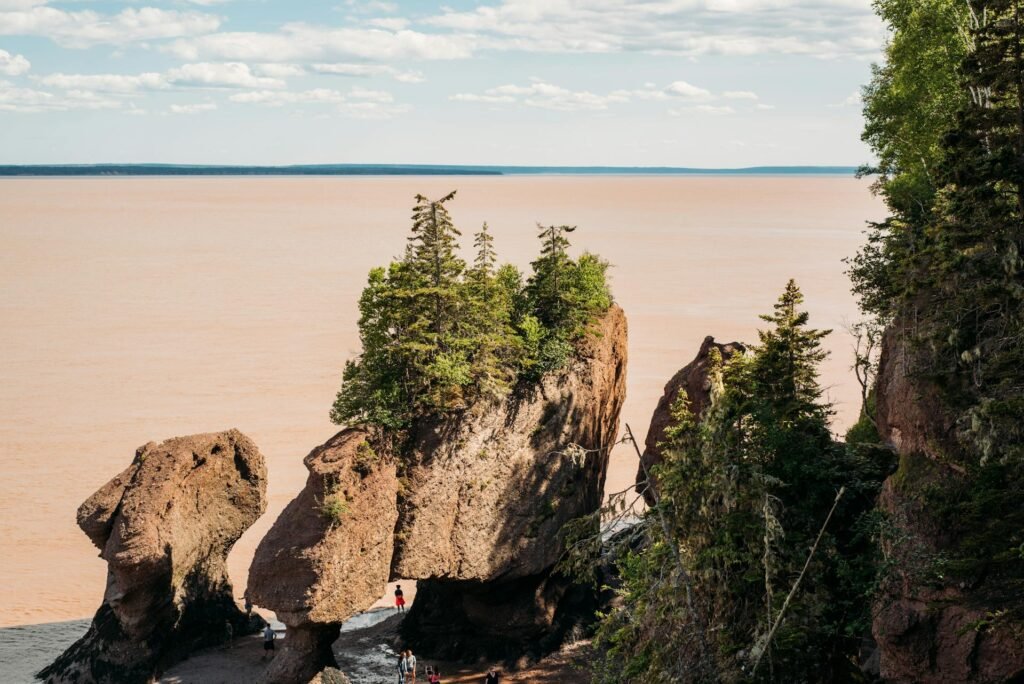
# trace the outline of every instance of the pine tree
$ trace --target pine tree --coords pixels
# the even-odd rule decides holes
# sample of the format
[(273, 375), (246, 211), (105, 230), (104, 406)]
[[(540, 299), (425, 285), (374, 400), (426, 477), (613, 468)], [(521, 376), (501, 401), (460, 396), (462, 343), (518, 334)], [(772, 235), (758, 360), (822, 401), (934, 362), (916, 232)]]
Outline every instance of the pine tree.
[(539, 258), (532, 263), (533, 273), (527, 285), (527, 290), (532, 302), (536, 316), (543, 325), (552, 330), (557, 330), (564, 327), (571, 304), (569, 300), (566, 284), (572, 264), (567, 251), (570, 244), (565, 235), (576, 230), (575, 226), (544, 226), (537, 224), (540, 231), (538, 236), (543, 244)]
[(472, 271), (473, 275), (477, 277), (489, 277), (493, 275), (497, 259), (497, 255), (493, 243), (493, 238), (488, 229), (488, 224), (484, 222), (479, 232), (474, 235), (474, 246), (476, 250), (476, 254)]
[[(751, 681), (751, 644), (762, 643), (842, 485), (858, 491), (856, 504), (837, 512), (773, 640), (764, 666), (752, 681), (846, 681), (856, 643), (844, 631), (852, 621), (870, 619), (863, 596), (875, 579), (871, 567), (862, 569), (864, 552), (856, 537), (887, 471), (879, 469), (866, 478), (829, 434), (827, 406), (817, 381), (823, 331), (811, 329), (799, 289), (790, 281), (771, 314), (761, 317), (771, 325), (759, 333), (761, 344), (723, 366), (720, 358), (712, 358), (709, 369), (711, 401), (698, 423), (681, 396), (673, 410), (675, 424), (666, 431), (663, 463), (657, 467), (659, 502), (643, 521), (650, 543), (643, 551), (628, 554), (619, 564), (623, 579), (622, 604), (603, 620), (595, 642), (604, 655), (597, 668), (599, 682)], [(664, 596), (681, 597), (667, 606)]]
[(759, 331), (758, 366), (755, 375), (756, 386), (753, 391), (760, 397), (774, 404), (781, 412), (793, 414), (827, 408), (818, 403), (822, 393), (818, 380), (818, 366), (828, 355), (821, 347), (821, 340), (832, 331), (807, 329), (809, 314), (799, 308), (805, 299), (794, 280), (790, 280), (775, 305), (773, 314), (759, 316), (762, 320), (773, 325), (767, 330)]

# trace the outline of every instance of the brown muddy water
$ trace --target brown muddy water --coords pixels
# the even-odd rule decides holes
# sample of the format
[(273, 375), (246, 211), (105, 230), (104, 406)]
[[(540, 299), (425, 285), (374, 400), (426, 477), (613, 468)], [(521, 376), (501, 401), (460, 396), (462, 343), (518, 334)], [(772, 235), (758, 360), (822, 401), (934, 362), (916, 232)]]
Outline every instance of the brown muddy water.
[[(451, 210), (467, 238), (486, 219), (503, 258), (525, 268), (537, 251), (535, 222), (577, 224), (573, 249), (595, 251), (611, 261), (614, 293), (630, 320), (629, 392), (623, 416), (642, 438), (665, 380), (692, 358), (704, 336), (755, 341), (759, 313), (767, 312), (790, 276), (801, 283), (814, 325), (836, 329), (827, 342), (833, 354), (822, 370), (837, 410), (835, 428), (840, 431), (856, 416), (858, 391), (850, 373), (851, 343), (841, 327), (858, 316), (841, 261), (860, 245), (865, 220), (880, 219), (884, 209), (863, 180), (829, 177), (446, 177), (336, 178), (220, 178), (0, 179), (0, 594), (0, 626), (61, 622), (91, 616), (103, 593), (105, 565), (74, 522), (78, 504), (130, 462), (136, 447), (151, 440), (236, 427), (253, 438), (267, 458), (270, 478), (268, 513), (239, 542), (229, 563), (240, 596), (255, 544), (305, 480), (302, 457), (336, 430), (327, 417), (344, 361), (358, 352), (356, 301), (369, 268), (402, 253), (414, 193), (436, 196), (458, 188)], [(631, 447), (623, 444), (613, 452), (608, 490), (625, 488), (637, 467)]]

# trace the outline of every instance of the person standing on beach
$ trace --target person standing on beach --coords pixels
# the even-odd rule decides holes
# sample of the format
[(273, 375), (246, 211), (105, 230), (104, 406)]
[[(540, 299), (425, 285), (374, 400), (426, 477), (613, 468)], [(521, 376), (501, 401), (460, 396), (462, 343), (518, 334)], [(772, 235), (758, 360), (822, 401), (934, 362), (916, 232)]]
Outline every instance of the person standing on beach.
[(277, 637), (276, 633), (268, 623), (263, 631), (264, 645), (264, 653), (260, 661), (265, 660), (268, 656), (273, 657), (275, 649), (274, 642)]
[(401, 585), (397, 585), (394, 592), (395, 600), (395, 605), (398, 612), (404, 612), (405, 601), (404, 598), (404, 594), (402, 590)]
[(404, 652), (398, 653), (398, 684), (406, 684), (407, 664), (406, 656)]
[(499, 684), (499, 680), (500, 676), (496, 669), (492, 668), (487, 672), (484, 682), (484, 684)]
[(411, 649), (405, 651), (407, 667), (407, 680), (408, 684), (415, 684), (417, 676), (417, 660)]

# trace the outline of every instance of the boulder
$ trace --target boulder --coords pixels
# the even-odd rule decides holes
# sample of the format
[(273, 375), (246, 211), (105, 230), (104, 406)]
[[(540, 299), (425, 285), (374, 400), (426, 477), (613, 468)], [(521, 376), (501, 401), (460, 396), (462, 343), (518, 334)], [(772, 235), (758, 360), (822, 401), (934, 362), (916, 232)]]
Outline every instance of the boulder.
[(743, 354), (747, 349), (739, 342), (721, 344), (716, 342), (712, 336), (706, 336), (695, 358), (676, 373), (667, 383), (652, 416), (636, 477), (637, 489), (644, 497), (648, 505), (655, 505), (656, 481), (650, 470), (662, 462), (661, 442), (665, 439), (665, 431), (672, 423), (672, 407), (681, 393), (685, 393), (689, 401), (689, 410), (699, 419), (710, 402), (711, 383), (708, 374), (710, 367), (712, 349), (717, 350), (723, 361), (728, 361), (735, 353)]
[(138, 449), (131, 466), (91, 496), (78, 510), (78, 524), (100, 550), (100, 555), (108, 564), (108, 579), (104, 599), (86, 635), (38, 675), (47, 682), (85, 684), (128, 684), (149, 682), (170, 665), (194, 651), (261, 628), (261, 620), (249, 620), (235, 605), (225, 559), (237, 539), (265, 511), (266, 472), (262, 455), (246, 436), (234, 429), (226, 432), (170, 439), (160, 444), (150, 443)]
[(250, 568), (248, 592), (253, 603), (274, 610), (278, 618), (287, 625), (286, 637), (261, 681), (289, 683), (307, 682), (326, 667), (337, 667), (330, 645), (337, 639), (342, 621), (370, 607), (380, 598), (389, 579), (395, 527), (398, 516), (397, 502), (399, 485), (394, 458), (370, 446), (370, 433), (357, 427), (341, 431), (305, 458), (309, 474), (305, 488), (285, 509), (259, 545)]

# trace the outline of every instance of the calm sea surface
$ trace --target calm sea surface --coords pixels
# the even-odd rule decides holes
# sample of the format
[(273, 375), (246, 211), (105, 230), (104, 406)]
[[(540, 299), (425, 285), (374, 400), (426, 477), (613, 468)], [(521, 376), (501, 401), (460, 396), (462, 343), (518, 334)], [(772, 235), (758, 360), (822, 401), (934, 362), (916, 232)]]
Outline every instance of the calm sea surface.
[[(79, 503), (129, 463), (136, 447), (151, 440), (237, 427), (254, 439), (269, 461), (269, 511), (238, 543), (230, 565), (239, 594), (255, 544), (306, 479), (301, 458), (336, 431), (327, 418), (344, 360), (358, 353), (356, 301), (369, 269), (402, 252), (414, 193), (436, 196), (458, 188), (451, 211), (466, 236), (488, 220), (502, 257), (525, 268), (537, 250), (535, 222), (577, 224), (573, 247), (597, 252), (614, 263), (612, 286), (630, 322), (629, 384), (624, 416), (641, 439), (665, 381), (693, 357), (705, 334), (724, 340), (756, 340), (757, 314), (767, 312), (790, 276), (802, 285), (814, 325), (837, 329), (827, 343), (833, 354), (822, 371), (842, 429), (856, 416), (858, 392), (850, 375), (851, 345), (842, 325), (857, 318), (841, 258), (854, 254), (866, 220), (882, 218), (883, 208), (862, 180), (831, 177), (338, 177), (330, 178), (156, 178), (0, 179), (0, 627), (90, 617), (103, 595), (105, 565), (74, 521)], [(631, 446), (614, 451), (609, 491), (630, 483), (636, 467)]]

